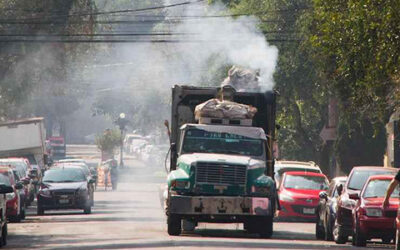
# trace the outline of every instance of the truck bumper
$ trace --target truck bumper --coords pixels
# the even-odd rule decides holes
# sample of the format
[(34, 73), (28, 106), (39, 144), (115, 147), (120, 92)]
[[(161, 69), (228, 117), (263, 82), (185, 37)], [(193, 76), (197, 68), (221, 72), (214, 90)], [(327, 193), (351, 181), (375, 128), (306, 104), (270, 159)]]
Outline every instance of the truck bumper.
[(171, 195), (169, 198), (169, 212), (173, 214), (186, 215), (216, 215), (239, 216), (273, 216), (274, 214), (273, 207), (269, 198), (263, 197), (239, 197), (219, 196), (215, 197), (205, 196), (193, 196)]

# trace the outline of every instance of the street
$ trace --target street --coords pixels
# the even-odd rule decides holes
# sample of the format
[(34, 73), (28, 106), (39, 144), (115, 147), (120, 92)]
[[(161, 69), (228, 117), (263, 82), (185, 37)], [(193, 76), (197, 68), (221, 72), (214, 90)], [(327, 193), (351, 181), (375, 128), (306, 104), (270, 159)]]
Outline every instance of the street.
[[(105, 190), (99, 187), (95, 193), (95, 203), (91, 214), (87, 215), (83, 214), (81, 210), (55, 211), (46, 211), (45, 216), (37, 216), (35, 203), (28, 209), (26, 219), (19, 223), (9, 223), (9, 235), (7, 249), (23, 248), (28, 249), (34, 248), (43, 249), (86, 249), (157, 248), (171, 248), (175, 247), (193, 249), (215, 248), (222, 249), (256, 248), (293, 249), (353, 248), (350, 241), (343, 245), (337, 245), (333, 242), (320, 241), (315, 239), (315, 223), (290, 223), (278, 222), (274, 224), (274, 233), (271, 239), (259, 239), (257, 235), (248, 234), (242, 229), (242, 225), (232, 224), (200, 224), (193, 233), (185, 233), (178, 237), (169, 236), (166, 231), (166, 219), (161, 208), (158, 189), (163, 182), (164, 178), (160, 173), (161, 168), (147, 166), (129, 156), (124, 160), (128, 168), (123, 170), (120, 184), (117, 191)], [(91, 162), (99, 161), (95, 146), (76, 146), (68, 148), (70, 155), (84, 158)], [(369, 243), (368, 247), (376, 249), (380, 248), (391, 249), (394, 245), (384, 245), (380, 243)]]

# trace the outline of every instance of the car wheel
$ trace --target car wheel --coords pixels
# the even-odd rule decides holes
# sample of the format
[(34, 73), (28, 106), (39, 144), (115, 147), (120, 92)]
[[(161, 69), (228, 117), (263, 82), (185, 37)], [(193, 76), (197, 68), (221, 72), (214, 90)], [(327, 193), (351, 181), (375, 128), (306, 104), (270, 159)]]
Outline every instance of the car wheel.
[(317, 214), (316, 222), (315, 226), (316, 238), (319, 239), (324, 239), (325, 237), (325, 233), (324, 229), (323, 224), (321, 226), (321, 222), (320, 217), (318, 212)]
[(182, 227), (183, 231), (192, 232), (195, 230), (196, 224), (194, 221), (184, 219), (183, 221), (182, 219)]
[(91, 214), (91, 201), (90, 196), (89, 196), (86, 202), (86, 204), (84, 208), (84, 213), (87, 214)]
[(173, 236), (177, 236), (180, 235), (182, 229), (181, 226), (181, 218), (177, 215), (173, 214), (169, 214), (167, 218), (168, 230), (168, 234)]
[(44, 215), (44, 210), (41, 204), (38, 202), (37, 205), (37, 215)]
[(390, 244), (391, 240), (392, 242), (392, 237), (388, 236), (390, 237), (387, 236), (385, 237), (384, 237), (380, 240), (382, 240), (382, 243), (386, 244)]
[(325, 239), (327, 241), (332, 241), (333, 239), (333, 230), (331, 218), (329, 211), (328, 212), (328, 213), (324, 222)]
[(335, 219), (335, 221), (333, 229), (333, 237), (336, 244), (345, 244), (347, 242), (348, 238), (348, 236), (344, 236), (342, 231), (337, 221), (337, 219)]
[(366, 246), (366, 239), (365, 235), (361, 234), (363, 233), (361, 232), (360, 231), (358, 223), (355, 228), (353, 230), (352, 240), (352, 244), (355, 246), (359, 246), (362, 247)]

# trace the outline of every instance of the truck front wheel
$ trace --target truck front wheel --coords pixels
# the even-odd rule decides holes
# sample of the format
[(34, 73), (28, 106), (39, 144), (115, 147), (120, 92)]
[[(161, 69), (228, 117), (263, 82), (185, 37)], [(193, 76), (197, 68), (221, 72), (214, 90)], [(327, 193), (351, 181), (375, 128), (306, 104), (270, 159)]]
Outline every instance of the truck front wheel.
[(180, 235), (182, 229), (181, 226), (181, 218), (177, 215), (173, 214), (169, 214), (167, 219), (168, 229), (168, 234), (173, 236), (177, 236)]
[(262, 222), (262, 226), (259, 227), (259, 233), (262, 238), (271, 238), (271, 237), (273, 233), (273, 217), (265, 217), (267, 218), (263, 218)]

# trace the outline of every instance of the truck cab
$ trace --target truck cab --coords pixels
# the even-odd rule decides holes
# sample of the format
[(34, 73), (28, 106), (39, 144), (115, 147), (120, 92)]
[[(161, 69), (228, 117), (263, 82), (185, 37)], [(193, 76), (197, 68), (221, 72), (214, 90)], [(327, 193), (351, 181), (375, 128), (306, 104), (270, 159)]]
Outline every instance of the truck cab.
[(166, 208), (168, 231), (169, 235), (180, 235), (183, 224), (184, 230), (194, 229), (198, 222), (227, 223), (244, 223), (244, 228), (251, 233), (257, 233), (261, 236), (267, 238), (272, 235), (273, 227), (273, 218), (275, 213), (277, 200), (276, 185), (273, 179), (273, 156), (272, 147), (275, 125), (275, 96), (274, 92), (260, 93), (235, 93), (234, 100), (239, 103), (251, 105), (259, 110), (251, 122), (235, 119), (207, 119), (200, 124), (195, 122), (194, 111), (195, 106), (218, 95), (219, 89), (215, 88), (204, 88), (184, 86), (174, 86), (172, 93), (171, 146), (171, 169), (167, 178), (168, 188), (168, 196), (166, 200)]

